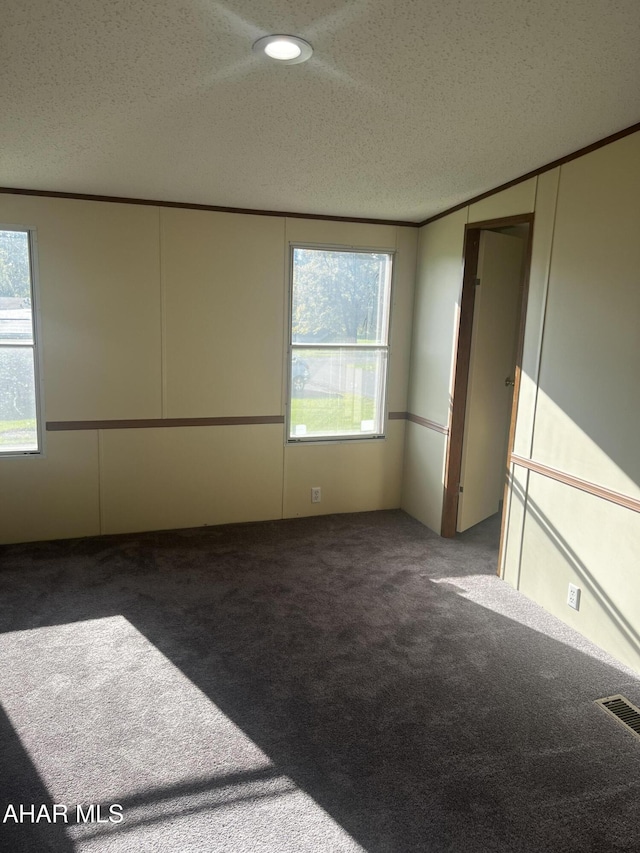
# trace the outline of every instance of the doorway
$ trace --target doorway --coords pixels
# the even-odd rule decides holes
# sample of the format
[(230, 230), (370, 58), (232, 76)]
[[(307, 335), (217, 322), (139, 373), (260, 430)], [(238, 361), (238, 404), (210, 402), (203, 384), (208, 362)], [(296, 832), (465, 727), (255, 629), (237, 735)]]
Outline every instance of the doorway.
[(465, 230), (464, 270), (451, 410), (451, 423), (445, 474), (445, 489), (441, 534), (451, 538), (491, 516), (503, 511), (509, 459), (513, 444), (520, 375), (532, 240), (533, 213), (518, 216), (468, 224)]

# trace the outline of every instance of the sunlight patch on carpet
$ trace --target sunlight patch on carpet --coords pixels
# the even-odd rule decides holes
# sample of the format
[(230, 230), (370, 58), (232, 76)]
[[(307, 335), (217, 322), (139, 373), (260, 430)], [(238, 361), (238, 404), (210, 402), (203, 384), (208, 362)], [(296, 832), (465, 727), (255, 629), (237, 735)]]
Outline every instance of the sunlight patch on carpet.
[[(363, 850), (312, 798), (294, 784), (242, 730), (122, 615), (0, 634), (0, 658), (3, 662), (0, 700), (23, 747), (54, 803), (67, 805), (69, 820), (65, 828), (77, 851), (88, 853), (153, 849), (172, 840), (174, 850), (194, 849), (248, 851), (315, 850), (321, 842), (334, 851), (359, 851)], [(75, 822), (77, 804), (95, 807), (88, 822)], [(110, 810), (114, 804), (121, 806), (122, 820), (110, 820), (119, 813)]]

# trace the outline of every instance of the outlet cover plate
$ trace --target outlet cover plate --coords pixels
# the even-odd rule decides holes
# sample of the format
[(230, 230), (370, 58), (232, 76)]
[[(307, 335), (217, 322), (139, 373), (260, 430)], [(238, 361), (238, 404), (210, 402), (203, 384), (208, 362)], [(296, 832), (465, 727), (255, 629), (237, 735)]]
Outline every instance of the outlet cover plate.
[(579, 611), (580, 601), (580, 595), (581, 591), (580, 588), (575, 585), (570, 583), (568, 587), (567, 604), (574, 609)]

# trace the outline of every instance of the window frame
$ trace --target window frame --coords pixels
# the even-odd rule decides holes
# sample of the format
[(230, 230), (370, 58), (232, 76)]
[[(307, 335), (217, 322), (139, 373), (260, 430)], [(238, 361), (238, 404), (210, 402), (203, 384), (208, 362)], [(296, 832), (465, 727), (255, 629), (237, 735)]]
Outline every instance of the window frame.
[[(19, 458), (45, 458), (45, 452), (43, 366), (38, 258), (37, 243), (37, 232), (35, 227), (21, 224), (8, 224), (0, 222), (0, 231), (12, 231), (27, 234), (29, 262), (31, 304), (32, 334), (33, 342), (29, 344), (18, 344), (17, 348), (31, 348), (33, 353), (35, 400), (35, 410), (37, 449), (33, 450), (11, 450), (3, 451), (0, 446), (0, 459)], [(17, 345), (0, 343), (0, 348), (10, 348)]]
[[(393, 248), (305, 242), (289, 242), (288, 263), (288, 287), (286, 340), (285, 353), (286, 358), (285, 445), (292, 446), (333, 443), (379, 441), (386, 441), (388, 420), (387, 404), (389, 376), (390, 372), (393, 300), (397, 249)], [(389, 255), (391, 270), (389, 278), (387, 311), (386, 344), (293, 344), (293, 318), (294, 254), (296, 249), (339, 252), (349, 254), (368, 254)], [(358, 351), (385, 351), (386, 358), (382, 378), (382, 390), (379, 401), (382, 414), (381, 423), (381, 432), (362, 434), (337, 433), (332, 435), (303, 435), (291, 436), (292, 370), (292, 355), (296, 349), (307, 349), (330, 350), (351, 349)]]

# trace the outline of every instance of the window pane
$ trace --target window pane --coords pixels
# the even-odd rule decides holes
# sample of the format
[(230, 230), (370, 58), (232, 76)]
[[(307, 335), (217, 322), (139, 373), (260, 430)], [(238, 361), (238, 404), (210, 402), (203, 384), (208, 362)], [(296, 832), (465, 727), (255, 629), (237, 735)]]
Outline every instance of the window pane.
[(28, 236), (27, 232), (0, 230), (0, 343), (14, 342), (19, 343), (33, 343), (33, 328), (31, 302), (31, 287)]
[(38, 441), (36, 419), (36, 401), (34, 363), (34, 350), (30, 347), (0, 347), (0, 452), (38, 451)]
[(380, 435), (383, 431), (382, 393), (386, 368), (386, 350), (361, 350), (342, 348), (328, 350), (316, 349), (295, 349), (292, 355), (291, 372), (291, 393), (290, 438), (323, 437), (342, 435)]
[(293, 257), (292, 343), (338, 344), (342, 343), (387, 344), (388, 292), (390, 284), (391, 255), (385, 254), (294, 248)]

